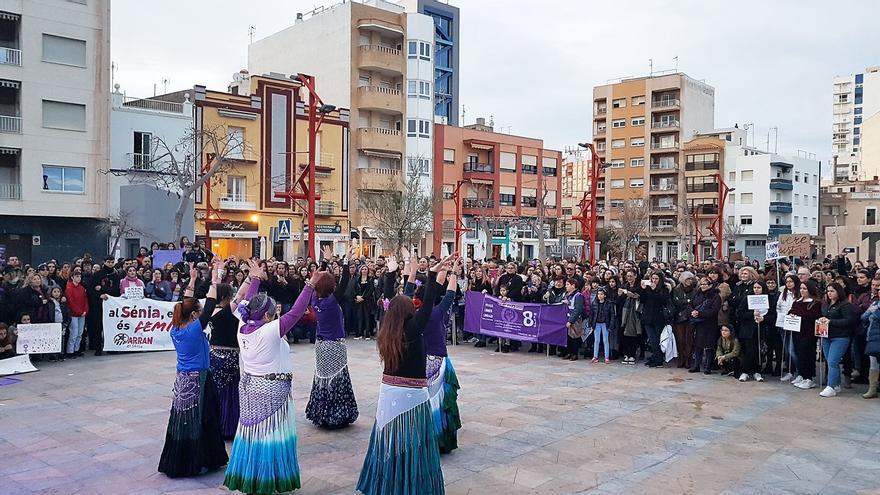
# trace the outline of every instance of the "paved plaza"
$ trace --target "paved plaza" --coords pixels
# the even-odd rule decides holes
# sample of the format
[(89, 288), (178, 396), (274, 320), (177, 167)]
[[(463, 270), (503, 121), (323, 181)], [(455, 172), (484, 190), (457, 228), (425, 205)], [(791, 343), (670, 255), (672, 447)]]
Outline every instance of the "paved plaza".
[[(528, 353), (499, 354), (469, 346), (449, 348), (462, 385), (459, 402), (463, 421), (458, 450), (441, 458), (448, 494), (526, 494), (771, 493), (880, 493), (880, 400), (864, 400), (850, 390), (833, 399), (820, 399), (818, 390), (801, 391), (775, 381), (740, 383), (730, 378), (687, 373), (681, 370), (570, 362)], [(156, 471), (168, 417), (175, 364), (174, 352), (94, 356), (61, 363), (39, 363), (40, 372), (16, 376), (21, 382), (0, 386), (0, 494), (202, 494), (229, 493), (221, 486), (223, 471), (194, 478), (171, 480)], [(351, 373), (362, 417), (347, 430), (331, 432), (318, 430), (304, 419), (314, 362), (311, 345), (293, 346), (302, 490), (304, 494), (353, 494), (373, 422), (380, 372), (374, 341), (348, 342)]]

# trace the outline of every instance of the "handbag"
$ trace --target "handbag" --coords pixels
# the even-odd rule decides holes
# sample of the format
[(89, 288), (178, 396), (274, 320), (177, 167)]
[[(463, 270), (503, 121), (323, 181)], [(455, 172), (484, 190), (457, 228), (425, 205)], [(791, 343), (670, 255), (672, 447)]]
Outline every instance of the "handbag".
[(580, 338), (584, 334), (583, 323), (583, 319), (579, 319), (571, 325), (568, 329), (568, 337), (575, 339)]

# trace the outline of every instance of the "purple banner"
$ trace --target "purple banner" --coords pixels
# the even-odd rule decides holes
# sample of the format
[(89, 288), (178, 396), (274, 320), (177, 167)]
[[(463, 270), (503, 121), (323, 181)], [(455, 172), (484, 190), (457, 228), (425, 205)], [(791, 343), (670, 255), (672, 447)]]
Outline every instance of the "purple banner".
[(170, 263), (173, 265), (183, 260), (183, 249), (177, 249), (175, 250), (158, 250), (153, 252), (152, 265), (153, 268), (158, 268), (163, 269), (166, 263)]
[(567, 329), (566, 325), (568, 309), (566, 305), (560, 304), (553, 305), (507, 301), (502, 301), (498, 298), (477, 292), (470, 291), (466, 293), (465, 308), (464, 331), (472, 333), (511, 339), (526, 342), (536, 342), (559, 345), (567, 345)]

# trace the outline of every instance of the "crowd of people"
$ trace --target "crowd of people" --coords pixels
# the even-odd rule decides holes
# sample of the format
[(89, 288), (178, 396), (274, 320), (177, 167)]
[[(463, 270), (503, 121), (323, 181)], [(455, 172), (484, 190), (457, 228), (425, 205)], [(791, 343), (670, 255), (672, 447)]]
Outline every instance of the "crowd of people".
[[(673, 366), (708, 375), (716, 373), (745, 382), (775, 378), (803, 390), (819, 388), (821, 397), (833, 397), (857, 383), (867, 383), (866, 399), (877, 397), (880, 349), (880, 273), (875, 262), (852, 262), (843, 255), (816, 260), (666, 262), (607, 260), (591, 266), (576, 260), (545, 259), (526, 262), (411, 256), (405, 249), (397, 256), (359, 257), (354, 247), (341, 257), (327, 250), (317, 259), (220, 259), (199, 243), (183, 238), (181, 259), (154, 267), (156, 252), (175, 247), (174, 243), (141, 248), (138, 257), (123, 260), (108, 256), (98, 264), (88, 254), (69, 262), (48, 261), (35, 266), (23, 265), (14, 255), (7, 259), (0, 291), (0, 359), (15, 355), (16, 325), (61, 321), (64, 333), (63, 353), (46, 357), (50, 360), (81, 357), (86, 348), (103, 354), (102, 300), (138, 286), (146, 299), (176, 302), (171, 336), (178, 356), (173, 405), (159, 470), (172, 477), (186, 476), (227, 465), (225, 486), (248, 493), (271, 493), (300, 487), (289, 344), (313, 343), (316, 367), (305, 417), (318, 427), (336, 431), (358, 420), (359, 412), (348, 369), (345, 339), (376, 340), (384, 371), (375, 423), (358, 487), (363, 493), (394, 493), (414, 489), (420, 493), (443, 493), (439, 455), (457, 448), (456, 432), (461, 426), (456, 401), (459, 383), (445, 346), (453, 341), (500, 353), (529, 352), (576, 362), (583, 357), (595, 364)], [(567, 345), (549, 345), (474, 334), (464, 324), (465, 292), (476, 291), (514, 302), (567, 306)], [(235, 439), (228, 457), (223, 439)], [(749, 296), (767, 296), (762, 305)]]

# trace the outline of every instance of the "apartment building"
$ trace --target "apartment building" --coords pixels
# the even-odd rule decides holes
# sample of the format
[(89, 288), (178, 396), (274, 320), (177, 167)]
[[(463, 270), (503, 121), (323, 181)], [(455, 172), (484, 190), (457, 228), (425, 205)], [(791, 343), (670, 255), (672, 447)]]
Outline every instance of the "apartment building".
[[(562, 153), (544, 148), (543, 140), (497, 133), (480, 118), (476, 124), (463, 127), (435, 125), (435, 161), (438, 165), (433, 176), (435, 189), (443, 193), (434, 218), (434, 228), (430, 238), (434, 254), (451, 253), (455, 248), (455, 227), (459, 212), (467, 231), (463, 236), (462, 252), (472, 259), (499, 258), (531, 259), (538, 256), (538, 231), (542, 228), (549, 251), (559, 245), (558, 224), (561, 216), (560, 199), (562, 176), (560, 172)], [(457, 212), (453, 194), (460, 183), (461, 211)]]
[[(193, 121), (193, 106), (191, 100), (191, 90), (178, 92), (151, 98), (130, 97), (122, 93), (118, 84), (111, 94), (110, 137), (110, 192), (108, 200), (110, 217), (125, 221), (123, 226), (116, 220), (110, 233), (110, 245), (116, 257), (135, 257), (140, 246), (149, 247), (150, 243), (176, 241), (173, 223), (166, 220), (174, 218), (179, 204), (175, 192), (164, 189), (168, 184), (155, 181), (152, 172), (164, 169), (165, 161), (162, 157), (169, 149), (179, 163), (186, 163), (192, 153), (191, 140)], [(194, 203), (190, 200), (183, 217), (181, 234), (193, 239), (194, 229)]]
[(30, 0), (0, 2), (0, 245), (5, 251), (4, 257), (16, 255), (24, 262), (37, 263), (52, 259), (72, 259), (86, 251), (98, 257), (106, 252), (108, 238), (102, 227), (108, 213), (107, 157), (109, 148), (108, 130), (110, 79), (110, 2), (106, 0)]
[[(878, 208), (880, 208), (880, 180), (873, 179), (866, 181), (856, 181), (844, 183), (825, 184), (821, 185), (820, 237), (817, 241), (818, 252), (835, 256), (846, 248), (853, 248), (849, 255), (852, 261), (872, 259), (867, 257), (869, 250), (861, 246), (866, 239), (861, 239), (863, 233), (875, 228), (878, 224)], [(872, 239), (871, 244), (876, 243), (879, 239)]]
[(593, 88), (593, 140), (595, 148), (607, 166), (604, 172), (604, 180), (600, 182), (598, 205), (602, 210), (602, 225), (612, 226), (619, 222), (619, 213), (629, 199), (641, 204), (648, 203), (650, 218), (647, 238), (639, 238), (640, 250), (660, 259), (668, 259), (669, 254), (676, 252), (682, 240), (679, 226), (682, 220), (684, 175), (681, 170), (683, 141), (698, 131), (712, 129), (714, 125), (714, 88), (683, 73), (669, 74), (627, 79)]
[[(252, 76), (242, 70), (234, 79), (227, 92), (211, 91), (200, 85), (193, 88), (194, 125), (197, 130), (212, 133), (226, 140), (229, 158), (235, 161), (234, 169), (212, 181), (195, 198), (195, 237), (208, 239), (212, 251), (223, 257), (235, 255), (240, 258), (254, 255), (289, 259), (307, 254), (307, 242), (313, 242), (317, 252), (328, 246), (337, 254), (344, 254), (351, 236), (352, 225), (348, 221), (347, 187), (350, 170), (347, 151), (349, 136), (349, 111), (341, 107), (326, 114), (316, 140), (316, 193), (321, 198), (315, 203), (316, 223), (314, 236), (308, 231), (304, 202), (276, 195), (286, 193), (308, 164), (308, 98), (301, 84), (284, 75)], [(214, 150), (203, 141), (196, 153), (200, 169), (208, 162)], [(282, 221), (290, 221), (290, 239), (285, 241), (279, 226)]]
[[(880, 107), (880, 67), (869, 67), (861, 73), (835, 77), (832, 82), (832, 111), (833, 115), (832, 132), (832, 154), (834, 158), (834, 181), (850, 181), (869, 180), (880, 174)], [(868, 160), (862, 162), (863, 152), (866, 147), (873, 151)], [(874, 125), (868, 124), (870, 118)]]
[[(433, 157), (434, 85), (434, 22), (430, 17), (416, 13), (405, 13), (402, 5), (381, 0), (368, 0), (363, 3), (345, 2), (298, 17), (292, 26), (251, 44), (248, 52), (250, 73), (284, 72), (289, 73), (304, 72), (316, 76), (321, 98), (327, 103), (351, 109), (352, 139), (347, 149), (350, 161), (354, 166), (348, 200), (355, 206), (361, 193), (385, 193), (391, 190), (402, 190), (407, 174), (418, 176), (422, 185), (432, 184)], [(365, 243), (370, 250), (374, 249), (366, 216), (359, 208), (349, 211), (353, 226), (367, 238)]]
[(458, 8), (447, 3), (434, 0), (402, 0), (407, 12), (417, 12), (432, 18), (434, 26), (434, 58), (435, 62), (434, 77), (434, 113), (436, 122), (455, 126), (459, 125), (458, 109), (460, 104), (459, 93), (459, 50), (460, 12)]
[(590, 177), (591, 155), (576, 152), (567, 154), (563, 158), (562, 168), (561, 197), (562, 208), (560, 222), (560, 244), (559, 255), (565, 252), (565, 257), (580, 256), (582, 247), (584, 243), (581, 223), (572, 219), (580, 213), (580, 203), (584, 196), (590, 189)]

